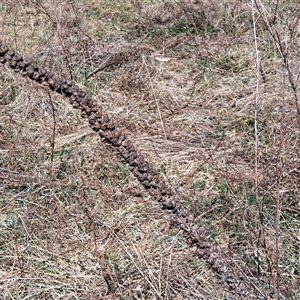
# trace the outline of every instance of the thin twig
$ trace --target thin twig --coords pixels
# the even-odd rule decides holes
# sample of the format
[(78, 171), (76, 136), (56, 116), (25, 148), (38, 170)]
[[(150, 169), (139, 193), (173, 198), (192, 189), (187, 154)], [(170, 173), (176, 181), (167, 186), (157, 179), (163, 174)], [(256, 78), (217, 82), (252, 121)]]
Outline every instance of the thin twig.
[[(274, 248), (275, 256), (275, 261), (276, 271), (277, 273), (276, 280), (275, 299), (278, 300), (280, 299), (280, 271), (279, 266), (280, 256), (279, 241), (279, 237), (280, 219), (282, 206), (280, 192), (280, 188), (282, 183), (283, 175), (283, 162), (282, 153), (279, 153), (279, 161), (280, 173), (278, 176), (278, 182), (276, 190), (276, 206), (275, 227), (275, 250)], [(279, 151), (282, 152), (283, 148), (284, 141), (282, 140), (285, 138), (281, 138), (280, 148)], [(284, 135), (285, 137), (285, 132)]]
[(50, 142), (51, 148), (51, 165), (52, 167), (51, 170), (53, 167), (54, 154), (55, 142), (56, 125), (55, 109), (51, 96), (51, 95), (48, 91), (48, 94), (52, 111), (53, 121), (53, 123), (52, 138)]
[[(283, 62), (288, 74), (288, 78), (293, 92), (297, 113), (298, 121), (300, 125), (300, 100), (298, 94), (298, 88), (297, 84), (298, 74), (294, 76), (291, 66), (290, 61), (290, 51), (291, 45), (295, 39), (294, 33), (297, 27), (296, 25), (299, 20), (299, 16), (296, 20), (292, 30), (289, 31), (290, 37), (290, 44), (284, 46), (280, 34), (275, 26), (275, 22), (270, 23), (269, 19), (267, 17), (265, 8), (260, 0), (252, 0), (260, 15), (269, 33), (273, 39), (278, 50), (282, 58)], [(278, 8), (278, 4), (277, 2), (275, 13), (277, 13)], [(298, 14), (298, 6), (295, 13)]]
[(259, 95), (259, 82), (260, 66), (260, 62), (257, 41), (256, 23), (255, 16), (254, 5), (254, 1), (252, 1), (252, 15), (253, 31), (254, 43), (256, 59), (256, 84), (255, 95), (254, 110), (254, 114), (255, 148), (255, 168), (254, 172), (255, 182), (255, 197), (257, 202), (258, 208), (258, 212), (260, 225), (257, 243), (257, 274), (260, 274), (260, 256), (259, 251), (260, 245), (265, 243), (260, 239), (264, 239), (263, 228), (264, 224), (263, 223), (262, 204), (259, 196), (258, 181), (258, 149), (259, 145), (258, 132), (258, 117)]

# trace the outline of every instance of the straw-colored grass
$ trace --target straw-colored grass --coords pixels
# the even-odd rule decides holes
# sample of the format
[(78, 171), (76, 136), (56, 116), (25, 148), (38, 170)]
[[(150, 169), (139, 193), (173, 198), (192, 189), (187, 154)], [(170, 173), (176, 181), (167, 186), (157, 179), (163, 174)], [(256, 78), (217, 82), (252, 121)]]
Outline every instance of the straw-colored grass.
[[(289, 56), (289, 64), (296, 79), (299, 69), (299, 5), (296, 1), (267, 5), (267, 1), (257, 2), (259, 7), (254, 7), (256, 37), (253, 32), (252, 7), (246, 1), (173, 1), (139, 0), (47, 1), (0, 1), (1, 36), (10, 47), (61, 75), (70, 78), (93, 95), (126, 132), (136, 146), (179, 193), (194, 213), (198, 224), (210, 232), (210, 241), (233, 251), (237, 265), (245, 265), (265, 282), (268, 299), (300, 299), (299, 175), (299, 123), (288, 71), (269, 29), (276, 29)], [(6, 66), (0, 66), (0, 299), (228, 299), (219, 280), (205, 262), (194, 255), (194, 249), (187, 246), (179, 230), (170, 226), (167, 215), (92, 131), (78, 113), (60, 96), (49, 94), (33, 83), (17, 75)], [(108, 58), (126, 53), (132, 54), (87, 78), (94, 71)], [(256, 91), (256, 55), (260, 58), (258, 95)], [(255, 96), (258, 96), (257, 129), (255, 134)], [(258, 44), (258, 54), (255, 50), (254, 37)], [(277, 18), (274, 24), (271, 18), (272, 12)]]

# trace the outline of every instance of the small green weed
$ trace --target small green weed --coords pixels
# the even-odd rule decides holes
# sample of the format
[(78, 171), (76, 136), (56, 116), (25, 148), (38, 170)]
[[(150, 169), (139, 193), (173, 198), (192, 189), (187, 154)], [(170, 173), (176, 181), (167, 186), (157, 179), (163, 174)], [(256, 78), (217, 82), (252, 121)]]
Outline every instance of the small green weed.
[(234, 73), (237, 73), (247, 68), (247, 62), (243, 59), (241, 54), (239, 54), (227, 53), (227, 54), (219, 56), (216, 61), (216, 66), (220, 69), (224, 71), (230, 71)]
[(204, 190), (206, 187), (206, 182), (204, 181), (200, 181), (198, 182), (194, 182), (192, 186), (194, 188), (192, 189), (199, 190)]
[(20, 91), (18, 87), (16, 87), (12, 82), (11, 84), (7, 83), (6, 82), (7, 87), (6, 90), (2, 91), (2, 93), (0, 93), (0, 105), (7, 105), (13, 102), (20, 93)]
[(118, 163), (114, 165), (113, 166), (113, 171), (118, 180), (123, 184), (127, 184), (129, 182), (129, 178), (130, 174), (127, 166), (123, 164)]

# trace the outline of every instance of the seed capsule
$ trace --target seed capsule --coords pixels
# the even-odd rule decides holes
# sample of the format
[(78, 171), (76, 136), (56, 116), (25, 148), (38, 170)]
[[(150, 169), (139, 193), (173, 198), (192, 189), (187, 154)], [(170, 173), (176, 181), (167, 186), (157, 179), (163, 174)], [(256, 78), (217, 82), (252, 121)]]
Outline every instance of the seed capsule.
[(46, 80), (48, 80), (54, 77), (55, 75), (53, 72), (47, 71), (45, 75)]
[(22, 56), (21, 55), (17, 53), (17, 55), (16, 53), (13, 57), (13, 60), (17, 62), (17, 63), (23, 60)]
[(14, 51), (12, 50), (7, 51), (4, 55), (4, 59), (5, 57), (6, 61), (10, 61), (12, 58), (14, 54)]
[(13, 60), (11, 60), (10, 59), (9, 64), (11, 68), (15, 68), (17, 66), (17, 62)]
[(32, 60), (30, 59), (24, 59), (23, 61), (26, 66), (26, 67), (32, 64)]
[(26, 66), (25, 60), (24, 62), (23, 60), (18, 63), (18, 64), (21, 69), (24, 69)]
[(148, 162), (146, 161), (144, 161), (144, 162), (138, 165), (140, 172), (148, 172), (150, 168), (150, 166)]
[(110, 119), (108, 115), (104, 114), (102, 117), (102, 121), (101, 119), (102, 124), (108, 123)]
[(88, 116), (86, 112), (87, 111), (82, 110), (81, 113), (81, 117), (83, 118), (87, 118)]
[(99, 122), (96, 121), (92, 126), (92, 129), (96, 131), (99, 131), (101, 126)]
[(9, 51), (9, 48), (5, 45), (1, 43), (0, 44), (0, 55), (2, 56), (7, 52)]
[(59, 77), (57, 77), (56, 80), (54, 87), (54, 90), (59, 93), (61, 93), (62, 79)]
[(171, 195), (172, 193), (171, 189), (169, 188), (171, 187), (166, 186), (166, 187), (161, 189), (161, 193), (164, 195)]
[(137, 165), (140, 165), (144, 163), (144, 159), (143, 156), (139, 155), (140, 156), (137, 156), (134, 163)]
[(149, 194), (157, 200), (160, 200), (161, 199), (161, 195), (158, 189), (156, 189), (152, 187), (150, 187)]
[(34, 72), (34, 69), (32, 65), (30, 65), (26, 67), (26, 71), (27, 75), (31, 78)]
[(164, 201), (162, 205), (163, 205), (163, 209), (173, 209), (174, 207), (172, 200), (172, 198), (170, 197), (164, 197)]
[(133, 168), (132, 172), (135, 177), (139, 177), (141, 174), (139, 172), (137, 167)]
[(139, 181), (143, 183), (144, 180), (146, 180), (146, 174), (144, 173), (140, 173), (137, 167), (134, 168), (135, 171), (134, 176), (138, 178)]
[(41, 75), (40, 76), (39, 72), (35, 71), (32, 75), (32, 77), (31, 78), (36, 81), (38, 81), (40, 79)]
[(39, 72), (41, 76), (45, 76), (47, 72), (46, 71), (44, 68), (40, 67), (39, 68)]
[(42, 88), (47, 89), (49, 88), (49, 83), (48, 85), (47, 81), (44, 80), (41, 84)]
[[(96, 122), (96, 119), (94, 115), (90, 115), (88, 118), (89, 124), (92, 125)], [(70, 101), (71, 103), (71, 98)]]
[(113, 138), (118, 139), (119, 139), (120, 135), (121, 135), (121, 131), (118, 129), (117, 129), (112, 132), (113, 136)]
[(74, 109), (78, 109), (79, 107), (79, 105), (77, 101), (74, 101), (72, 104), (72, 105)]
[(109, 141), (111, 140), (112, 136), (112, 132), (111, 131), (108, 131), (104, 132), (103, 136)]
[(146, 189), (147, 189), (151, 187), (150, 183), (147, 179), (142, 182), (142, 183)]
[(111, 130), (115, 129), (115, 125), (112, 119), (110, 119), (106, 124), (107, 129)]

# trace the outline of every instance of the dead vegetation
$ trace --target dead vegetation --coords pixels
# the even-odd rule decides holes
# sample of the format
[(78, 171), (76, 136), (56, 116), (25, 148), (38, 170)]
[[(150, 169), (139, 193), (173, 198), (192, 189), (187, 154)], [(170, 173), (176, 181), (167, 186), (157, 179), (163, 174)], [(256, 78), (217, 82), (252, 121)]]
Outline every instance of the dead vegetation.
[[(155, 164), (156, 168), (182, 196), (197, 218), (198, 224), (210, 231), (210, 241), (233, 251), (237, 264), (247, 266), (255, 276), (264, 280), (266, 298), (299, 299), (299, 152), (299, 128), (296, 103), (299, 62), (297, 39), (299, 32), (298, 1), (288, 1), (283, 4), (257, 2), (254, 11), (258, 52), (255, 53), (251, 5), (233, 0), (223, 4), (218, 1), (108, 1), (18, 1), (0, 2), (2, 34), (7, 44), (51, 70), (74, 80), (92, 94), (126, 130), (140, 150)], [(169, 226), (166, 215), (135, 181), (130, 173), (98, 140), (79, 116), (61, 97), (47, 94), (37, 86), (17, 76), (6, 67), (1, 67), (0, 161), (1, 195), (0, 235), (1, 267), (0, 291), (4, 299), (131, 299), (229, 299), (212, 271), (186, 245), (181, 233)], [(135, 54), (107, 67), (88, 78), (108, 57), (125, 53)], [(258, 98), (256, 132), (255, 127), (255, 93)], [(257, 53), (261, 64), (255, 66)], [(257, 69), (259, 73), (257, 94)]]

